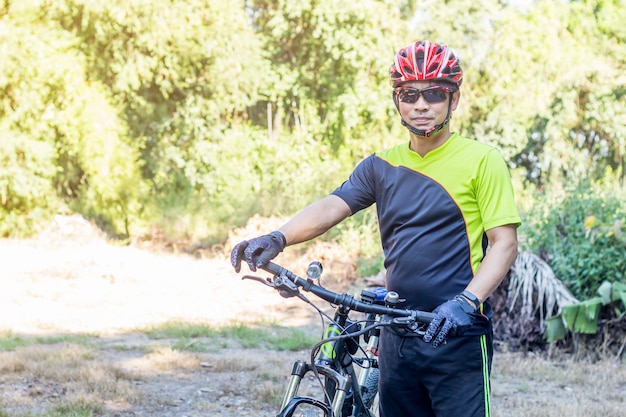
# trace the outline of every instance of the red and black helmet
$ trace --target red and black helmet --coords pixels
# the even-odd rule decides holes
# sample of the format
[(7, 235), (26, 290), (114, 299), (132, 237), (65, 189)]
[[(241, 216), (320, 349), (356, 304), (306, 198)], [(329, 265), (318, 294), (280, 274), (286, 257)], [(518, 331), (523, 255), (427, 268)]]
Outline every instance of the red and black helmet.
[(435, 80), (446, 81), (460, 87), (463, 77), (463, 71), (458, 58), (452, 50), (445, 45), (438, 44), (425, 41), (418, 41), (397, 52), (394, 63), (390, 66), (390, 81), (392, 86), (396, 86), (401, 83), (408, 81)]

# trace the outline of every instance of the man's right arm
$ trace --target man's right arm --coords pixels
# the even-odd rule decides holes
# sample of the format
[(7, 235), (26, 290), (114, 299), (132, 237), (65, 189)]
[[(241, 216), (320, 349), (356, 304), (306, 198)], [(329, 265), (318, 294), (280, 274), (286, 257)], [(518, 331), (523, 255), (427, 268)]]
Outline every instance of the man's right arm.
[(341, 198), (334, 195), (331, 195), (313, 203), (301, 211), (278, 230), (266, 235), (243, 241), (235, 245), (231, 252), (230, 260), (236, 272), (240, 272), (241, 262), (245, 261), (253, 272), (258, 267), (264, 265), (279, 254), (286, 246), (310, 240), (322, 234), (347, 217), (352, 214), (348, 205)]
[(287, 246), (307, 241), (321, 235), (340, 222), (352, 214), (351, 210), (347, 203), (339, 197), (332, 194), (309, 205), (297, 214), (278, 230), (286, 237)]

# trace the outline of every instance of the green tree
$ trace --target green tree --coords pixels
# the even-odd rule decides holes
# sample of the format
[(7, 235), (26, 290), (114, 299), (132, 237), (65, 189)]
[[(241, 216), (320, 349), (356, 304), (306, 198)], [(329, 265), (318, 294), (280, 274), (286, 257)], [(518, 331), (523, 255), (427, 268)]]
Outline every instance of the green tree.
[(524, 10), (492, 0), (476, 2), (449, 0), (443, 8), (438, 2), (428, 2), (415, 13), (414, 25), (424, 36), (447, 43), (457, 49), (466, 67), (466, 80), (463, 87), (463, 101), (456, 117), (466, 135), (498, 146), (515, 169), (513, 173), (523, 178), (529, 186), (559, 185), (580, 177), (601, 178), (608, 167), (623, 177), (625, 124), (624, 73), (623, 36), (623, 30), (615, 17), (624, 13), (619, 1), (556, 2), (551, 0), (538, 1)]
[(87, 81), (84, 75), (83, 57), (74, 50), (76, 39), (68, 33), (51, 26), (32, 11), (30, 1), (11, 6), (10, 13), (0, 20), (0, 41), (3, 66), (0, 70), (0, 91), (4, 92), (0, 106), (0, 119), (5, 145), (0, 150), (0, 159), (5, 162), (0, 169), (3, 187), (2, 218), (2, 235), (24, 235), (36, 231), (38, 223), (52, 215), (61, 201), (72, 209), (89, 215), (113, 233), (126, 234), (129, 218), (137, 214), (133, 206), (135, 199), (133, 188), (128, 188), (129, 184), (138, 184), (133, 151), (118, 133), (124, 128), (106, 91), (97, 83)]
[(395, 116), (391, 103), (388, 82), (388, 69), (402, 38), (404, 25), (396, 2), (386, 0), (339, 3), (328, 0), (297, 2), (282, 0), (252, 0), (247, 2), (247, 7), (251, 12), (254, 26), (264, 39), (264, 46), (276, 75), (268, 91), (267, 106), (270, 112), (271, 127), (274, 133), (285, 127), (300, 134), (304, 133), (330, 145), (333, 153), (348, 147), (359, 159), (376, 148), (371, 146), (382, 143), (389, 134), (390, 118)]
[(42, 7), (41, 11), (81, 39), (78, 47), (86, 57), (88, 76), (106, 85), (122, 108), (137, 149), (141, 150), (143, 175), (151, 184), (153, 194), (170, 204), (180, 199), (184, 203), (203, 181), (203, 176), (213, 175), (217, 154), (198, 154), (198, 144), (207, 141), (219, 141), (224, 130), (245, 116), (245, 109), (253, 102), (268, 64), (260, 55), (258, 44), (248, 28), (247, 19), (240, 4), (235, 1), (208, 2), (199, 0), (175, 1), (99, 1), (67, 0)]
[(497, 146), (510, 162), (521, 202), (530, 207), (534, 189), (559, 188), (582, 178), (623, 177), (625, 147), (624, 58), (623, 0), (589, 0), (573, 2), (536, 1), (521, 9), (510, 2), (493, 0), (411, 1), (365, 0), (339, 5), (328, 0), (293, 2), (282, 0), (213, 1), (193, 0), (73, 0), (45, 1), (26, 0), (18, 2), (4, 1), (0, 9), (3, 66), (0, 71), (0, 125), (7, 144), (0, 152), (4, 165), (0, 174), (3, 232), (9, 235), (16, 220), (30, 218), (23, 225), (52, 214), (61, 203), (100, 222), (116, 235), (139, 234), (142, 225), (153, 224), (181, 233), (208, 234), (209, 223), (223, 230), (242, 223), (250, 214), (288, 214), (333, 189), (366, 154), (407, 139), (389, 94), (388, 71), (394, 52), (418, 38), (450, 44), (460, 55), (466, 71), (461, 106), (454, 116), (453, 128), (463, 134)]

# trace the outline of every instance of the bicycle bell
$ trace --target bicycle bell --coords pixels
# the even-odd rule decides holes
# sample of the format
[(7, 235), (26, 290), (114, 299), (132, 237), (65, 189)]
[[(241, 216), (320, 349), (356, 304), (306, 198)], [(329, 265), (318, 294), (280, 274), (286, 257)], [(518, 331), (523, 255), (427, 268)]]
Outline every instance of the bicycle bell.
[(398, 293), (394, 291), (388, 291), (385, 297), (385, 303), (388, 305), (394, 306), (398, 304), (401, 301)]

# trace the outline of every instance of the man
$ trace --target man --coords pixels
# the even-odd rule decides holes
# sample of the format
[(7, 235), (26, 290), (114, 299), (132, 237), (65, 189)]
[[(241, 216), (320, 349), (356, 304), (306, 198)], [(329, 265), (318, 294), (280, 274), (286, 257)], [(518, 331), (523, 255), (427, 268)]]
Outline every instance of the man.
[(318, 236), (349, 216), (376, 203), (385, 262), (387, 289), (398, 292), (406, 301), (401, 308), (434, 311), (437, 315), (422, 338), (385, 328), (381, 332), (379, 356), (380, 374), (380, 412), (382, 417), (484, 417), (490, 415), (490, 375), (493, 350), (490, 304), (485, 300), (496, 289), (516, 258), (517, 252), (517, 227), (520, 221), (506, 164), (496, 149), (450, 132), (449, 121), (459, 102), (463, 73), (458, 57), (445, 45), (420, 41), (399, 50), (390, 69), (393, 98), (403, 124), (409, 131), (410, 141), (371, 155), (361, 162), (346, 181), (330, 195), (305, 208), (276, 232), (237, 244), (231, 253), (231, 261), (237, 272), (243, 259), (254, 270), (279, 254), (285, 246), (303, 242)]

